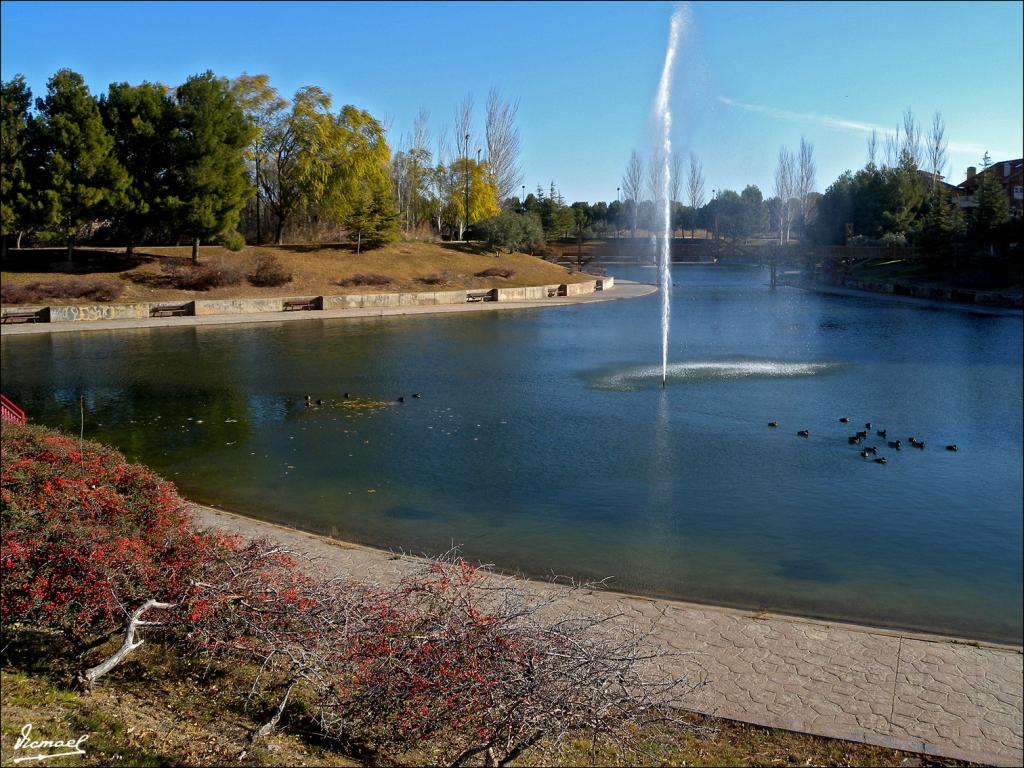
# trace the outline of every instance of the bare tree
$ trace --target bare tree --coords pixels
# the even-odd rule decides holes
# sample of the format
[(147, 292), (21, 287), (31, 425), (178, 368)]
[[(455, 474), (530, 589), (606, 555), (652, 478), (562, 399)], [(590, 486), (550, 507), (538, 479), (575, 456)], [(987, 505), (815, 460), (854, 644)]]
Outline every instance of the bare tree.
[(437, 147), (435, 159), (435, 165), (432, 171), (430, 181), (431, 203), (431, 214), (439, 234), (441, 233), (444, 225), (446, 201), (449, 199), (451, 191), (450, 184), (451, 173), (448, 165), (451, 159), (450, 128), (445, 124), (437, 134)]
[(906, 159), (913, 162), (914, 168), (920, 168), (923, 163), (923, 157), (920, 126), (914, 117), (911, 108), (907, 107), (902, 116), (903, 130), (903, 140), (900, 153), (900, 160)]
[(458, 225), (459, 231), (459, 240), (463, 239), (465, 231), (468, 227), (470, 171), (469, 146), (472, 140), (472, 115), (474, 104), (472, 93), (467, 93), (466, 97), (456, 107), (454, 119), (454, 139), (459, 159), (459, 170), (461, 174), (465, 197), (463, 214)]
[(622, 182), (622, 189), (625, 200), (632, 202), (632, 221), (631, 226), (632, 234), (635, 238), (638, 223), (638, 213), (644, 178), (644, 171), (642, 161), (635, 148), (631, 154)]
[(876, 130), (872, 130), (871, 134), (867, 142), (868, 166), (870, 167), (876, 165), (876, 160), (878, 145), (878, 138)]
[(427, 172), (430, 167), (429, 132), (428, 125), (430, 112), (426, 106), (420, 106), (408, 143), (407, 156), (407, 186), (408, 190), (406, 203), (407, 217), (407, 228), (411, 229), (419, 225), (423, 206), (421, 202), (425, 191)]
[(687, 181), (687, 191), (690, 206), (692, 210), (691, 233), (691, 239), (695, 236), (696, 211), (704, 205), (705, 191), (705, 182), (701, 162), (695, 153), (691, 153)]
[(929, 168), (932, 174), (932, 189), (935, 189), (946, 165), (947, 159), (947, 142), (945, 136), (945, 125), (941, 113), (936, 111), (933, 116), (931, 131), (928, 138), (928, 156)]
[(671, 203), (681, 202), (681, 196), (683, 182), (682, 173), (683, 160), (678, 153), (673, 152), (671, 156), (670, 167), (670, 175), (669, 192)]
[(805, 232), (808, 225), (811, 211), (810, 207), (812, 202), (811, 195), (815, 190), (816, 182), (816, 165), (813, 155), (813, 145), (802, 136), (797, 161), (797, 168), (795, 177), (796, 187), (795, 191), (798, 203), (802, 226)]
[(900, 133), (900, 126), (898, 123), (893, 134), (886, 134), (884, 141), (884, 153), (885, 157), (884, 162), (886, 167), (894, 168), (899, 165), (901, 144)]
[(775, 193), (779, 201), (780, 246), (784, 241), (788, 244), (791, 223), (793, 216), (793, 199), (796, 187), (796, 170), (793, 155), (787, 148), (783, 147), (779, 150), (778, 162), (774, 177)]
[(665, 163), (663, 154), (657, 150), (652, 150), (648, 160), (648, 169), (646, 181), (647, 190), (651, 200), (659, 204), (664, 200)]
[(521, 151), (519, 131), (515, 123), (519, 102), (510, 102), (502, 100), (497, 89), (492, 88), (488, 95), (486, 114), (486, 134), (488, 171), (490, 179), (498, 194), (499, 203), (503, 204), (516, 195), (523, 176), (519, 164)]

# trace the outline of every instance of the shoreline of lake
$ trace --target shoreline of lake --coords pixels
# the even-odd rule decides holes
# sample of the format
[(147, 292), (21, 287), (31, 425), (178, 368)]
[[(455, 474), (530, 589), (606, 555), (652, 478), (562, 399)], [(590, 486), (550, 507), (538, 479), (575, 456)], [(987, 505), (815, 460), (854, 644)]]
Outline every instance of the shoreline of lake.
[(102, 330), (115, 330), (163, 327), (181, 327), (339, 319), (359, 317), (385, 317), (390, 316), (527, 309), (595, 303), (643, 297), (656, 291), (658, 286), (623, 280), (606, 290), (569, 296), (560, 296), (537, 300), (507, 301), (477, 301), (472, 303), (389, 306), (328, 309), (313, 311), (273, 312), (134, 318), (57, 323), (26, 323), (0, 326), (0, 335), (7, 336)]
[[(700, 713), (777, 728), (998, 765), (1014, 765), (1022, 746), (1021, 701), (1022, 647), (766, 612), (760, 612), (601, 590), (583, 590), (578, 603), (627, 623), (651, 625), (653, 641), (679, 653), (680, 674), (697, 673), (708, 681), (694, 696), (690, 709)], [(405, 552), (389, 552), (190, 501), (188, 510), (198, 525), (224, 529), (248, 539), (267, 537), (308, 556), (329, 576), (344, 576), (380, 582), (396, 581), (424, 560)], [(954, 717), (974, 727), (952, 737), (943, 726), (935, 727), (933, 690), (947, 691), (946, 701), (939, 706), (943, 718)], [(512, 577), (536, 590), (562, 588), (531, 579)], [(961, 669), (969, 665), (981, 673), (965, 676)]]

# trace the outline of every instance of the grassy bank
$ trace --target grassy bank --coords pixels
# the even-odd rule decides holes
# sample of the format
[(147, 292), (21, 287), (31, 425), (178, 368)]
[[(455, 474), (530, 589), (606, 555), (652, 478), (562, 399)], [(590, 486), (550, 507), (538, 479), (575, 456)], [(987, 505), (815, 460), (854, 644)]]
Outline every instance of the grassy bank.
[[(60, 644), (53, 637), (25, 634), (6, 637), (0, 684), (3, 715), (1, 764), (9, 766), (18, 754), (11, 747), (25, 723), (32, 723), (37, 738), (90, 737), (83, 745), (87, 755), (46, 761), (46, 765), (250, 765), (359, 766), (367, 763), (316, 736), (302, 702), (285, 714), (281, 729), (261, 743), (249, 744), (246, 737), (272, 714), (273, 702), (257, 696), (249, 700), (237, 691), (245, 691), (255, 670), (211, 667), (181, 656), (175, 648), (155, 643), (145, 645), (131, 663), (114, 670), (94, 692), (86, 696), (67, 687), (74, 670), (66, 658), (56, 651)], [(971, 764), (695, 715), (683, 716), (692, 729), (666, 727), (645, 735), (652, 765), (750, 766), (787, 765), (967, 766)], [(589, 743), (580, 741), (563, 765), (628, 765), (626, 757), (609, 749), (592, 756)], [(420, 753), (409, 765), (430, 764), (432, 756)], [(536, 765), (535, 758), (528, 754), (514, 764)]]
[[(326, 295), (515, 287), (584, 281), (588, 277), (524, 253), (504, 253), (497, 259), (492, 251), (460, 243), (399, 242), (357, 254), (353, 247), (332, 245), (247, 247), (235, 253), (219, 246), (203, 246), (200, 257), (201, 264), (222, 267), (238, 279), (233, 284), (216, 286), (200, 291), (182, 287), (182, 276), (191, 272), (189, 247), (139, 248), (133, 257), (126, 257), (123, 249), (80, 249), (69, 266), (64, 251), (56, 249), (26, 249), (10, 252), (0, 268), (0, 280), (9, 296), (13, 289), (41, 283), (59, 288), (49, 294), (71, 293), (76, 284), (99, 282), (114, 290), (117, 303), (256, 297)], [(290, 280), (280, 285), (259, 287), (250, 281), (258, 256), (273, 256)], [(87, 299), (71, 297), (41, 298), (3, 302), (7, 305), (39, 303), (56, 304), (92, 303)], [(508, 276), (482, 274), (495, 269)]]

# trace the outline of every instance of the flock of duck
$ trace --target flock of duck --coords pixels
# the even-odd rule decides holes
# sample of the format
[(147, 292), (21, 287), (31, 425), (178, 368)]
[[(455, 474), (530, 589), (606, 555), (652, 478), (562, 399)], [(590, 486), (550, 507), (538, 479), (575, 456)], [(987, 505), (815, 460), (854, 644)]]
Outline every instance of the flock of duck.
[[(852, 445), (860, 446), (862, 442), (868, 438), (868, 434), (872, 427), (871, 421), (864, 423), (864, 430), (859, 430), (853, 435), (848, 437), (848, 442)], [(864, 446), (860, 453), (861, 457), (866, 458), (873, 457), (874, 462), (880, 464), (887, 464), (886, 456), (878, 456), (878, 446)], [(888, 447), (897, 450), (901, 450), (903, 445), (901, 439), (887, 440), (888, 430), (880, 429), (875, 431), (877, 436), (886, 439)], [(914, 436), (910, 436), (908, 441), (912, 448), (925, 449), (925, 441), (919, 440)], [(797, 432), (798, 436), (807, 438), (811, 435), (809, 430), (804, 429)], [(947, 451), (959, 451), (958, 447), (955, 443), (944, 446)], [(840, 417), (839, 422), (843, 424), (849, 424), (849, 417)], [(770, 421), (767, 426), (774, 428), (779, 426), (778, 421)]]

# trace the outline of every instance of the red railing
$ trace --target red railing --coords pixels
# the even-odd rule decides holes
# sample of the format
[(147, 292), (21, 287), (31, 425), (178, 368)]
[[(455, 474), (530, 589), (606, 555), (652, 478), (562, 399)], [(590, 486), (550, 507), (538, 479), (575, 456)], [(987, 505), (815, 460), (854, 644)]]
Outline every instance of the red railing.
[(0, 393), (0, 415), (3, 421), (11, 422), (21, 425), (25, 425), (26, 421), (26, 417), (23, 411), (7, 398)]

